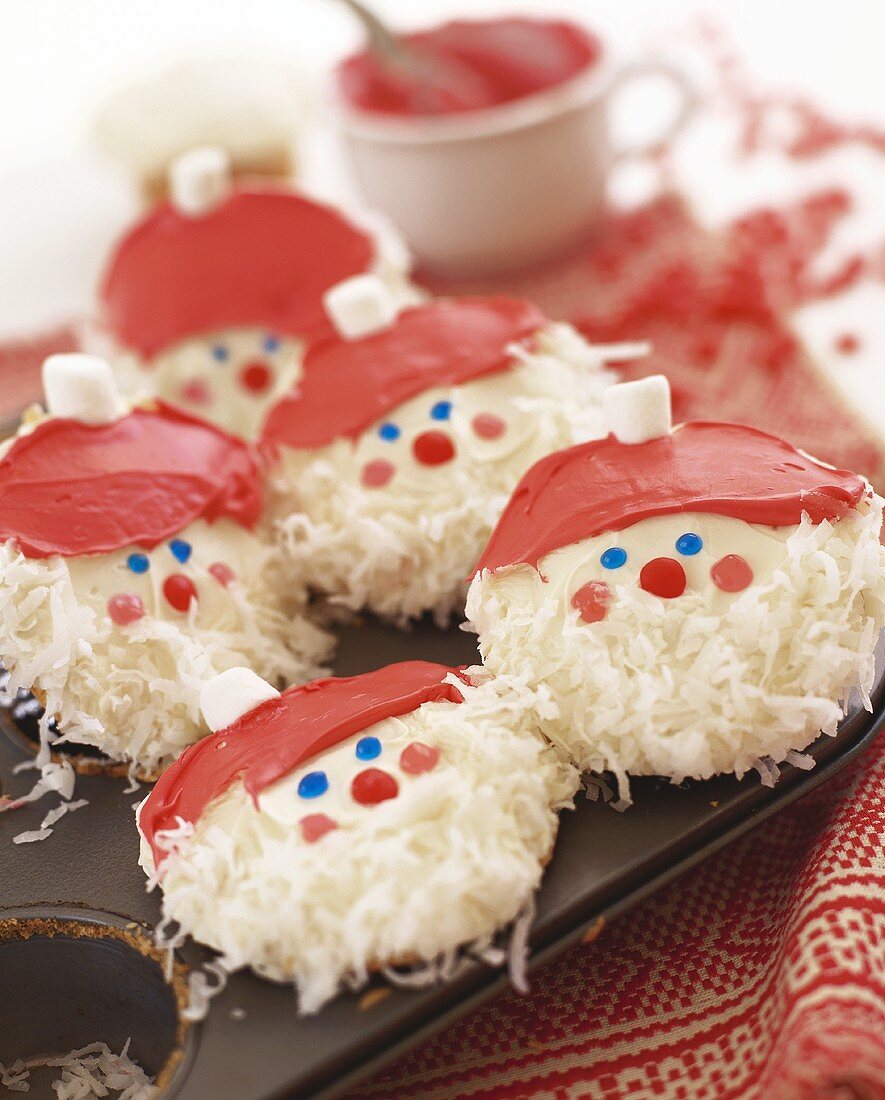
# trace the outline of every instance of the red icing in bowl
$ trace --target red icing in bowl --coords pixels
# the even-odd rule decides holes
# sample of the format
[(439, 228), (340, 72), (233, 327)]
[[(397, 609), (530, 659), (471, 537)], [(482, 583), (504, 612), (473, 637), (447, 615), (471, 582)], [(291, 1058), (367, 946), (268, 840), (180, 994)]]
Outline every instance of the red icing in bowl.
[(563, 83), (593, 66), (603, 53), (599, 39), (581, 26), (563, 20), (517, 17), (480, 20), (457, 20), (401, 38), (418, 63), (410, 66), (394, 65), (366, 50), (347, 58), (338, 68), (338, 84), (343, 97), (353, 107), (368, 112), (402, 116), (444, 115), (480, 110), (517, 100)]

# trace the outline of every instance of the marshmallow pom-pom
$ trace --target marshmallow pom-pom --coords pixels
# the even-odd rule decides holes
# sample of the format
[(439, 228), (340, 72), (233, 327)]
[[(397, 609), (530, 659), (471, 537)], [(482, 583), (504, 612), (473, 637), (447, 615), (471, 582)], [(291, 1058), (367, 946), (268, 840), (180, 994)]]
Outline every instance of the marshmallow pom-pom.
[(236, 720), (261, 703), (279, 696), (280, 692), (269, 684), (249, 668), (237, 666), (227, 669), (205, 684), (200, 692), (200, 710), (209, 729), (214, 732), (233, 724)]
[(396, 300), (390, 289), (378, 275), (367, 273), (348, 278), (327, 290), (323, 297), (324, 306), (338, 333), (342, 338), (350, 340), (369, 335), (389, 326), (395, 319), (398, 311)]
[(229, 153), (219, 147), (200, 147), (181, 154), (172, 161), (169, 170), (169, 189), (172, 203), (180, 213), (189, 217), (198, 217), (212, 210), (226, 198), (231, 188), (231, 165)]
[(618, 384), (609, 388), (603, 398), (603, 414), (606, 427), (620, 442), (627, 444), (639, 444), (668, 435), (672, 426), (670, 389), (668, 380), (662, 375), (655, 375), (637, 380)]
[[(556, 837), (557, 811), (570, 805), (577, 787), (577, 772), (535, 734), (525, 717), (539, 708), (521, 695), (490, 682), (465, 689), (463, 703), (430, 702), (405, 715), (369, 727), (335, 749), (303, 763), (302, 772), (327, 771), (330, 791), (299, 806), (292, 775), (277, 781), (253, 800), (239, 779), (205, 808), (197, 822), (160, 838), (168, 851), (156, 875), (149, 845), (142, 843), (142, 866), (162, 887), (164, 916), (193, 937), (219, 951), (225, 970), (250, 967), (264, 977), (296, 984), (301, 1013), (314, 1013), (343, 988), (359, 989), (373, 972), (390, 967), (414, 967), (423, 981), (461, 948), (485, 949), (493, 936), (528, 909)], [(324, 803), (336, 795), (338, 770), (328, 759), (337, 753), (356, 768), (355, 743), (377, 731), (387, 747), (375, 764), (397, 758), (401, 747), (384, 740), (385, 729), (396, 740), (440, 750), (435, 765), (420, 774), (400, 775), (398, 794), (371, 806), (352, 806), (343, 817)], [(325, 810), (339, 822), (306, 840), (296, 820), (300, 812), (318, 817)], [(293, 806), (297, 815), (291, 824), (284, 823)]]
[(786, 540), (783, 560), (763, 583), (752, 584), (715, 613), (703, 592), (689, 592), (676, 599), (660, 599), (634, 584), (615, 585), (601, 621), (582, 621), (570, 591), (542, 580), (546, 561), (539, 562), (541, 572), (525, 564), (476, 575), (468, 594), (467, 615), (478, 635), (484, 662), (491, 674), (514, 677), (530, 686), (547, 685), (558, 709), (555, 717), (538, 716), (540, 730), (585, 770), (614, 772), (627, 796), (629, 774), (666, 776), (675, 782), (733, 772), (740, 776), (767, 759), (777, 764), (807, 747), (822, 732), (832, 735), (843, 712), (842, 702), (854, 687), (868, 693), (874, 677), (874, 649), (885, 618), (885, 552), (879, 542), (883, 501), (874, 494), (840, 521), (814, 524), (806, 516)]
[(111, 365), (104, 359), (97, 356), (79, 353), (67, 353), (51, 355), (43, 362), (42, 381), (48, 414), (54, 417), (77, 420), (85, 424), (96, 425), (109, 423), (125, 415), (127, 408), (119, 392)]
[[(600, 398), (616, 377), (606, 369), (606, 349), (590, 346), (569, 325), (549, 324), (535, 335), (533, 350), (514, 345), (511, 369), (455, 388), (430, 390), (390, 413), (385, 419), (402, 426), (406, 412), (414, 426), (377, 453), (377, 431), (371, 429), (355, 446), (346, 438), (312, 452), (284, 452), (276, 477), (275, 509), (283, 550), (294, 578), (329, 596), (332, 602), (351, 610), (365, 608), (400, 625), (429, 611), (441, 625), (462, 612), (467, 580), (517, 481), (535, 461), (554, 450), (604, 434)], [(455, 459), (435, 467), (413, 462), (410, 433), (438, 426), (452, 439)], [(396, 475), (382, 489), (363, 484), (359, 471), (378, 458), (396, 465)], [(496, 427), (507, 427), (497, 438), (480, 438), (474, 425), (483, 412)], [(436, 403), (452, 412), (443, 424), (428, 417)]]
[[(0, 628), (3, 638), (3, 659), (10, 672), (9, 692), (35, 689), (67, 739), (95, 746), (113, 761), (134, 762), (144, 774), (154, 774), (209, 731), (199, 711), (202, 685), (230, 667), (248, 665), (271, 683), (301, 683), (319, 674), (331, 651), (332, 638), (308, 617), (302, 592), (292, 589), (283, 603), (278, 554), (235, 523), (223, 519), (209, 525), (199, 520), (180, 533), (179, 540), (194, 547), (185, 571), (198, 596), (185, 612), (169, 604), (164, 581), (181, 568), (165, 544), (158, 547), (146, 572), (134, 573), (128, 562), (131, 554), (148, 560), (136, 547), (99, 555), (29, 559), (10, 542), (0, 545)], [(109, 616), (110, 601), (122, 591), (134, 612), (122, 626)], [(217, 562), (225, 561), (236, 580), (218, 570)]]

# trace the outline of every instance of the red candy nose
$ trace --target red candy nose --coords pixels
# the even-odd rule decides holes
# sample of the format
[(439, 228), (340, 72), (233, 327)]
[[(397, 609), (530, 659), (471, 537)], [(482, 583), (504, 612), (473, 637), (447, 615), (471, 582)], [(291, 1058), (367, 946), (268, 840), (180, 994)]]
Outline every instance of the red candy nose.
[(654, 558), (644, 565), (640, 573), (639, 580), (641, 588), (654, 595), (664, 598), (674, 598), (683, 594), (686, 586), (686, 576), (683, 568), (679, 562), (674, 559), (666, 557)]
[(239, 373), (239, 380), (244, 389), (252, 393), (258, 394), (263, 393), (270, 388), (273, 378), (272, 372), (269, 366), (261, 360), (255, 360), (244, 364)]
[(416, 437), (413, 443), (412, 450), (417, 461), (428, 466), (442, 465), (455, 457), (455, 447), (449, 436), (443, 432), (433, 430), (423, 432)]

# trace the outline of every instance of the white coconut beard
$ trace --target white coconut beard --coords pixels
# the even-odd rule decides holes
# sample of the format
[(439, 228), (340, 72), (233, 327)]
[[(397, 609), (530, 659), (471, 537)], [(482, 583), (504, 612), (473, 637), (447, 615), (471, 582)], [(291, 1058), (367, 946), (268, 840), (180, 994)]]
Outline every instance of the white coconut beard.
[(776, 764), (815, 741), (821, 731), (833, 735), (843, 712), (841, 702), (854, 686), (867, 693), (874, 678), (874, 649), (882, 626), (885, 597), (885, 552), (879, 542), (883, 501), (876, 497), (840, 522), (814, 525), (806, 517), (785, 544), (786, 557), (767, 583), (749, 586), (720, 614), (712, 614), (701, 592), (663, 601), (634, 586), (616, 586), (605, 620), (587, 625), (563, 598), (550, 594), (537, 571), (525, 566), (475, 577), (468, 594), (467, 615), (477, 632), (484, 663), (490, 672), (533, 686), (547, 685), (559, 710), (553, 719), (539, 715), (538, 723), (545, 736), (564, 749), (583, 770), (614, 771), (627, 797), (626, 775), (664, 775), (675, 781), (731, 772), (741, 775), (767, 756)]
[[(199, 710), (199, 690), (208, 679), (230, 667), (245, 664), (274, 684), (301, 683), (317, 675), (331, 650), (332, 639), (308, 619), (303, 601), (281, 604), (276, 553), (241, 530), (230, 537), (245, 540), (252, 568), (209, 605), (192, 605), (191, 610), (172, 619), (149, 615), (123, 628), (115, 626), (104, 611), (104, 599), (81, 590), (64, 558), (28, 559), (10, 544), (0, 545), (0, 655), (10, 671), (9, 691), (35, 690), (67, 739), (93, 745), (114, 761), (134, 761), (147, 774), (163, 768), (188, 745), (208, 733)], [(210, 585), (216, 582), (202, 571), (194, 571), (196, 581)]]
[[(536, 337), (537, 351), (512, 350), (516, 364), (508, 373), (447, 390), (433, 390), (410, 403), (424, 417), (435, 400), (452, 399), (453, 411), (450, 429), (459, 457), (444, 467), (407, 470), (382, 489), (364, 488), (359, 479), (359, 463), (366, 457), (393, 457), (396, 452), (380, 449), (358, 457), (350, 441), (341, 440), (316, 452), (287, 452), (279, 472), (276, 505), (282, 547), (295, 576), (346, 609), (366, 609), (401, 624), (430, 611), (442, 626), (463, 608), (467, 578), (518, 480), (536, 460), (556, 450), (604, 434), (600, 404), (602, 391), (616, 379), (603, 363), (618, 358), (618, 349), (592, 348), (568, 325), (551, 325)], [(493, 442), (477, 440), (470, 429), (470, 416), (459, 413), (459, 397), (469, 397), (475, 402), (470, 413), (482, 411), (475, 394), (493, 392), (508, 408), (490, 409), (514, 416), (505, 436)]]
[[(467, 691), (463, 704), (428, 703), (403, 719), (416, 739), (441, 749), (440, 765), (403, 786), (398, 796), (371, 809), (312, 844), (305, 843), (297, 830), (256, 807), (239, 781), (206, 809), (193, 830), (181, 829), (161, 867), (164, 917), (179, 923), (183, 931), (221, 952), (226, 970), (249, 966), (269, 979), (296, 983), (301, 1013), (314, 1013), (342, 987), (359, 988), (373, 971), (392, 965), (430, 965), (464, 945), (484, 945), (526, 907), (538, 886), (557, 831), (557, 810), (569, 805), (577, 787), (578, 774), (531, 730), (525, 719), (536, 708), (517, 696), (501, 695), (493, 683)], [(151, 874), (151, 854), (143, 843), (142, 863)]]

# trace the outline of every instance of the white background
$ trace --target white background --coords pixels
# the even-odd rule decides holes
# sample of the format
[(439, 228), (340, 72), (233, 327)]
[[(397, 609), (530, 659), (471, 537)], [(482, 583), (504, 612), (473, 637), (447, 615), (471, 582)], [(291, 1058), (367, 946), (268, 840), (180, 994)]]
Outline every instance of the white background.
[[(142, 69), (182, 56), (237, 51), (272, 53), (300, 61), (308, 74), (318, 76), (359, 40), (359, 28), (337, 0), (0, 0), (0, 336), (27, 332), (87, 310), (107, 245), (132, 213), (132, 200), (121, 177), (108, 169), (89, 147), (89, 124), (95, 106), (106, 92)], [(458, 14), (525, 11), (575, 16), (593, 25), (624, 56), (647, 52), (663, 41), (672, 47), (674, 30), (702, 10), (726, 29), (751, 72), (764, 87), (803, 89), (842, 117), (885, 123), (885, 1), (876, 0), (710, 0), (705, 4), (672, 0), (377, 0), (376, 9), (398, 25), (415, 25)], [(885, 175), (881, 166), (858, 152), (798, 174), (766, 157), (737, 168), (716, 145), (719, 136), (701, 126), (687, 139), (681, 161), (683, 183), (705, 220), (714, 223), (757, 201), (840, 174), (862, 192), (861, 212), (844, 231), (827, 263), (877, 232), (885, 241)], [(873, 285), (844, 301), (801, 317), (798, 325), (840, 382), (885, 428), (885, 391), (878, 374), (885, 349), (885, 292)], [(849, 324), (864, 335), (864, 351), (848, 365), (827, 360), (833, 330)], [(315, 188), (340, 191), (342, 183), (319, 143), (309, 146), (308, 180)]]

